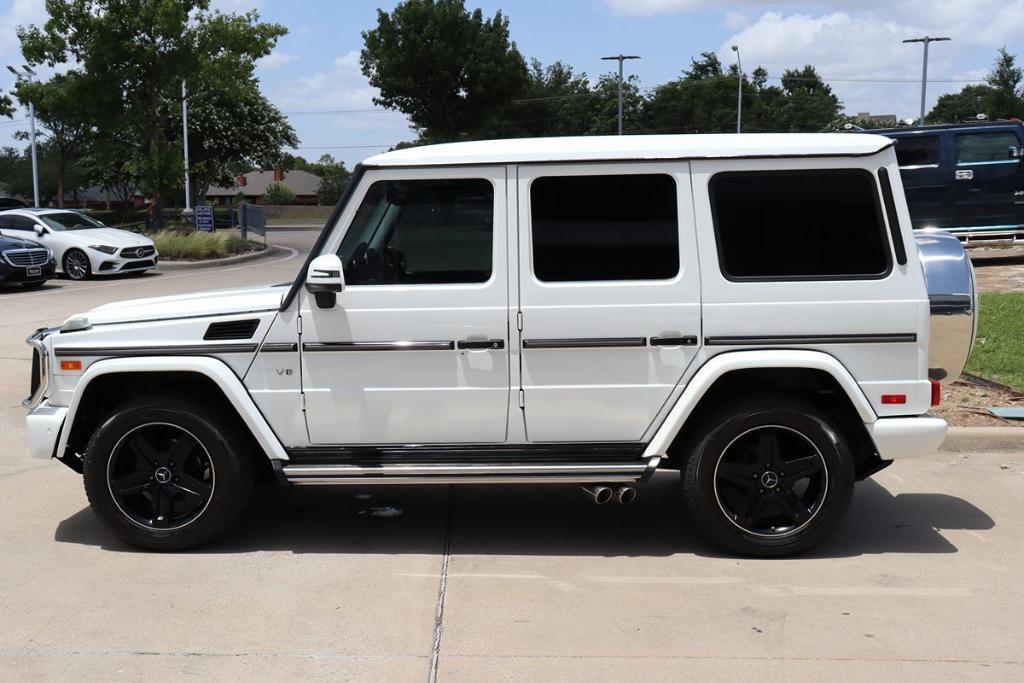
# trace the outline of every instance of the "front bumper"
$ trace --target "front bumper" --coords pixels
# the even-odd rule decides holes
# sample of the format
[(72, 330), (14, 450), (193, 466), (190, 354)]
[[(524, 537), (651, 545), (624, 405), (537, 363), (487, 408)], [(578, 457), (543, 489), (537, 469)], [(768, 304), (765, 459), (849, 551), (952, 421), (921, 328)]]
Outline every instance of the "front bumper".
[(947, 431), (947, 424), (944, 420), (926, 414), (921, 416), (880, 418), (873, 423), (865, 425), (882, 460), (892, 460), (926, 456), (936, 452), (944, 439)]
[(13, 283), (29, 283), (40, 282), (51, 279), (55, 277), (56, 266), (55, 261), (51, 261), (38, 267), (39, 273), (30, 275), (28, 267), (13, 266), (0, 262), (0, 284)]
[(27, 414), (26, 420), (31, 458), (48, 459), (54, 457), (56, 445), (68, 411), (67, 407), (50, 406), (47, 402), (43, 402)]

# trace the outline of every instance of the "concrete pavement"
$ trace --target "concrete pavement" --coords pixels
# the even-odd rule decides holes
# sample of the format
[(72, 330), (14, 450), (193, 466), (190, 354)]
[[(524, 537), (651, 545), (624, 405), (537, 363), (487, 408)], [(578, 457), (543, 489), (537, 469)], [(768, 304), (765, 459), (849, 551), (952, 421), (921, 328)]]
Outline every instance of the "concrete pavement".
[[(1024, 453), (947, 453), (894, 465), (858, 486), (851, 513), (834, 538), (813, 553), (790, 560), (746, 560), (721, 555), (701, 540), (684, 517), (673, 472), (661, 473), (633, 505), (594, 507), (570, 487), (392, 487), (288, 489), (262, 484), (238, 527), (222, 543), (188, 554), (139, 553), (113, 539), (89, 511), (79, 477), (62, 465), (28, 459), (20, 401), (27, 389), (29, 352), (21, 341), (28, 332), (105, 301), (291, 279), (316, 232), (280, 231), (270, 239), (298, 252), (229, 269), (209, 269), (112, 281), (60, 282), (42, 291), (0, 293), (0, 432), (7, 447), (0, 452), (0, 670), (11, 679), (242, 679), (426, 680), (434, 666), (439, 680), (545, 680), (841, 677), (848, 680), (935, 679), (1020, 680), (1024, 675), (1024, 591), (1020, 586), (1020, 558), (1024, 556)], [(398, 507), (402, 515), (383, 519), (369, 513), (380, 505)]]

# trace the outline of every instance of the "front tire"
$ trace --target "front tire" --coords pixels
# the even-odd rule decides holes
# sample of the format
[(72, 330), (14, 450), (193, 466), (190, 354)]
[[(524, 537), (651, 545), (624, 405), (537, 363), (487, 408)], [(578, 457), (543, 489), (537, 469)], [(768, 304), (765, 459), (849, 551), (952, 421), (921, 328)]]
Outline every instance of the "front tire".
[(141, 548), (152, 550), (181, 550), (208, 542), (228, 531), (244, 509), (252, 487), (253, 476), (251, 460), (242, 447), (244, 443), (230, 418), (210, 406), (191, 404), (176, 396), (155, 397), (149, 396), (123, 405), (104, 421), (91, 438), (84, 457), (83, 476), (87, 496), (96, 515), (121, 540)]
[(819, 544), (837, 528), (849, 508), (855, 481), (854, 465), (846, 440), (830, 418), (811, 404), (786, 395), (764, 395), (722, 409), (705, 421), (710, 427), (699, 436), (682, 472), (685, 503), (697, 528), (713, 542), (728, 551), (754, 556), (784, 556), (799, 553)]
[(72, 280), (85, 280), (91, 275), (91, 264), (86, 253), (78, 249), (69, 249), (65, 254), (63, 258), (63, 270), (65, 275)]

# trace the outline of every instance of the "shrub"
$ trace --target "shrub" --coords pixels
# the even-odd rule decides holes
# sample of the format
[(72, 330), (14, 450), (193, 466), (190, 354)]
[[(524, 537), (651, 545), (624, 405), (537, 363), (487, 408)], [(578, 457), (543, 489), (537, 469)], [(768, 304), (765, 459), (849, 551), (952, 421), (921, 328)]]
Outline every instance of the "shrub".
[(250, 243), (241, 237), (240, 232), (235, 230), (209, 233), (196, 231), (162, 230), (151, 236), (161, 257), (172, 259), (204, 259), (224, 257), (245, 252), (249, 249)]
[(286, 186), (280, 183), (272, 183), (267, 186), (263, 199), (263, 204), (280, 205), (288, 205), (294, 203), (295, 199), (295, 194)]

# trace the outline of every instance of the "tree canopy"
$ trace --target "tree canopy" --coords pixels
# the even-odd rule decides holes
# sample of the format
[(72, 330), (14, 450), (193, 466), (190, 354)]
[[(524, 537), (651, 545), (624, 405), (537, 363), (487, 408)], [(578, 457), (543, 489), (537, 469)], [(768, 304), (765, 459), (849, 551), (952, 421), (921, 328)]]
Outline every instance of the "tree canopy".
[(969, 84), (958, 92), (941, 95), (936, 105), (927, 115), (927, 123), (952, 123), (962, 121), (983, 114), (993, 119), (1018, 118), (1024, 117), (1024, 69), (1016, 65), (1016, 55), (1009, 53), (1004, 46), (1000, 49), (992, 69), (986, 78), (984, 84)]

